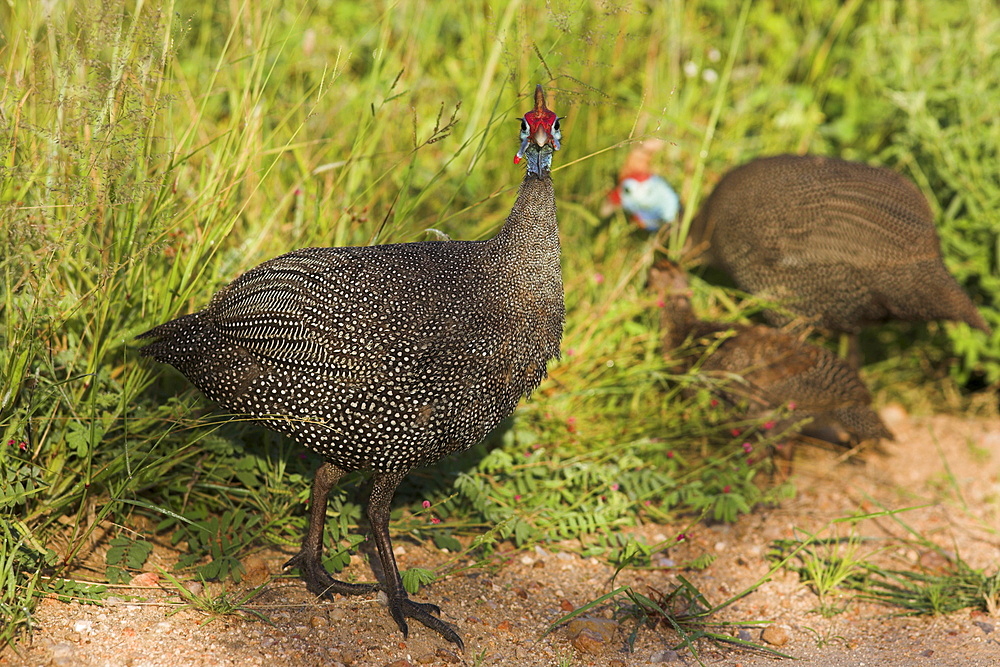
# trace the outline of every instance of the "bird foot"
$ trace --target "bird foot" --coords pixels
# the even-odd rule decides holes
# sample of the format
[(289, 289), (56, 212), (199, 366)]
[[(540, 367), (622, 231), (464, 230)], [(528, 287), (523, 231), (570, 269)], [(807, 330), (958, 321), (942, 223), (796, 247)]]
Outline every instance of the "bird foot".
[(298, 567), (309, 591), (322, 598), (332, 599), (334, 592), (343, 595), (363, 595), (379, 591), (380, 587), (377, 583), (356, 584), (340, 581), (333, 578), (326, 570), (319, 559), (303, 550), (298, 553), (286, 562), (284, 566), (285, 570)]
[(464, 652), (464, 644), (455, 627), (434, 615), (441, 613), (439, 607), (433, 604), (415, 602), (406, 597), (402, 597), (395, 600), (389, 600), (388, 605), (390, 613), (406, 640), (408, 634), (408, 626), (405, 618), (412, 618), (427, 627), (437, 632), (448, 641), (456, 644)]

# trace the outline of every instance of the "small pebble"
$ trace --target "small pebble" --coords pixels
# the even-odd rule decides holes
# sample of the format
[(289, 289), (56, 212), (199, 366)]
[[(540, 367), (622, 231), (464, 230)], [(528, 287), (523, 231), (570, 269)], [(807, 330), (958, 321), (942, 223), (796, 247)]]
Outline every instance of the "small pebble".
[(184, 588), (193, 596), (197, 597), (202, 595), (204, 591), (204, 586), (202, 582), (198, 581), (188, 581), (183, 584)]
[(973, 624), (980, 628), (985, 634), (991, 634), (994, 630), (994, 626), (990, 623), (979, 621), (974, 621)]
[(83, 634), (93, 634), (93, 625), (92, 621), (88, 620), (76, 620), (73, 625), (73, 630), (78, 633)]
[(586, 629), (573, 637), (571, 644), (579, 651), (584, 653), (595, 654), (599, 653), (603, 650), (606, 643), (600, 635), (590, 630)]
[(129, 586), (146, 587), (157, 586), (159, 581), (159, 577), (156, 573), (150, 572), (144, 572), (133, 577), (130, 581)]
[(441, 647), (436, 650), (435, 656), (439, 659), (446, 663), (458, 663), (462, 661), (462, 658), (456, 653), (446, 648)]
[(572, 603), (565, 599), (560, 600), (560, 609), (565, 612), (569, 612), (574, 611), (575, 607)]
[(63, 642), (54, 645), (51, 650), (51, 660), (50, 664), (56, 667), (69, 667), (78, 663), (76, 656), (77, 650), (75, 646), (69, 643)]
[(497, 630), (506, 631), (512, 631), (512, 626), (508, 619), (500, 622), (497, 626)]
[(749, 642), (752, 641), (752, 635), (748, 630), (744, 629), (739, 629), (737, 634), (737, 638), (743, 641)]
[(765, 642), (774, 646), (782, 646), (788, 643), (789, 639), (787, 631), (783, 628), (779, 626), (769, 626), (762, 631), (761, 638)]
[(654, 652), (650, 657), (649, 662), (656, 663), (660, 663), (671, 662), (679, 660), (679, 655), (675, 650), (665, 649)]
[(390, 663), (386, 663), (383, 667), (413, 667), (412, 663), (404, 659), (400, 659)]
[(328, 617), (331, 622), (339, 622), (345, 619), (345, 614), (344, 610), (338, 607), (333, 607), (328, 613)]
[(437, 657), (433, 654), (424, 654), (417, 657), (417, 663), (422, 665), (429, 664), (433, 663), (437, 661)]
[(933, 656), (934, 652), (933, 650), (929, 649), (923, 651), (918, 654), (920, 657), (929, 658)]
[(616, 621), (602, 618), (590, 617), (579, 617), (571, 621), (567, 624), (566, 629), (567, 635), (572, 638), (586, 631), (590, 632), (595, 635), (604, 643), (612, 641), (618, 629), (619, 625)]
[(313, 628), (318, 628), (325, 627), (329, 625), (329, 623), (326, 617), (318, 615), (314, 615), (309, 618), (308, 625)]

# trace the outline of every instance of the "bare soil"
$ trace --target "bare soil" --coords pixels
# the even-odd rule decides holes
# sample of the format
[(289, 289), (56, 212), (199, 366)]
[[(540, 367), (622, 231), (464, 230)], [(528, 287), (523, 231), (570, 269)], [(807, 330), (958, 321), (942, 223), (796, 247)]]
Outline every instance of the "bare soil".
[[(189, 610), (176, 613), (178, 596), (147, 575), (148, 587), (124, 588), (104, 606), (84, 606), (47, 600), (36, 611), (37, 628), (31, 637), (0, 655), (0, 665), (116, 666), (329, 665), (597, 665), (698, 664), (690, 651), (671, 652), (679, 638), (662, 626), (641, 628), (631, 651), (625, 642), (634, 623), (609, 624), (610, 609), (595, 609), (593, 631), (573, 640), (565, 627), (541, 636), (555, 619), (611, 590), (612, 567), (596, 559), (579, 557), (572, 542), (540, 550), (508, 553), (495, 571), (453, 576), (421, 591), (414, 599), (440, 604), (445, 619), (457, 625), (467, 646), (464, 654), (421, 625), (412, 623), (405, 642), (381, 604), (374, 597), (318, 602), (295, 577), (273, 578), (253, 604), (270, 622), (245, 614), (230, 614), (208, 621), (206, 614)], [(954, 416), (911, 417), (891, 406), (882, 413), (898, 440), (847, 460), (837, 452), (798, 447), (792, 471), (800, 495), (777, 508), (762, 509), (732, 525), (699, 526), (688, 539), (654, 556), (654, 569), (624, 571), (616, 581), (644, 593), (670, 590), (681, 573), (715, 604), (758, 582), (770, 569), (765, 555), (774, 540), (820, 531), (829, 536), (849, 534), (848, 524), (829, 525), (835, 519), (887, 509), (914, 508), (899, 515), (861, 521), (854, 531), (867, 539), (861, 553), (883, 549), (872, 558), (897, 566), (934, 568), (945, 564), (935, 552), (901, 545), (909, 527), (976, 568), (992, 573), (1000, 566), (1000, 419), (966, 419)], [(747, 630), (752, 640), (798, 658), (798, 665), (948, 665), (975, 666), (1000, 665), (1000, 618), (968, 610), (941, 617), (896, 617), (890, 608), (844, 598), (836, 601), (845, 611), (828, 618), (817, 613), (818, 599), (796, 574), (781, 569), (755, 591), (724, 611), (720, 620), (736, 623), (765, 621), (779, 647), (762, 642), (760, 626)], [(696, 648), (703, 664), (750, 667), (773, 664), (781, 659), (757, 651), (700, 641)], [(399, 566), (432, 568), (446, 557), (435, 549), (396, 538)], [(272, 552), (251, 564), (250, 580), (277, 572), (290, 553)], [(648, 524), (634, 530), (650, 543), (674, 537), (681, 528)], [(675, 567), (707, 551), (718, 557), (706, 570), (679, 570)], [(371, 580), (365, 562), (351, 565), (358, 580)]]

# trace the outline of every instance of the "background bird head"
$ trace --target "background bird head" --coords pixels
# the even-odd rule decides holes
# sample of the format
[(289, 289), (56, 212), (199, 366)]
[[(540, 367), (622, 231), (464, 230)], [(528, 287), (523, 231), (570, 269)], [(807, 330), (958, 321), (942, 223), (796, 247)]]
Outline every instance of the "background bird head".
[(628, 153), (620, 173), (618, 185), (609, 192), (601, 209), (601, 216), (607, 216), (619, 209), (624, 209), (640, 228), (650, 232), (655, 232), (663, 225), (672, 223), (679, 217), (681, 210), (680, 200), (677, 194), (664, 178), (653, 172), (651, 165), (653, 155), (664, 147), (664, 142), (657, 139), (650, 139), (639, 144)]

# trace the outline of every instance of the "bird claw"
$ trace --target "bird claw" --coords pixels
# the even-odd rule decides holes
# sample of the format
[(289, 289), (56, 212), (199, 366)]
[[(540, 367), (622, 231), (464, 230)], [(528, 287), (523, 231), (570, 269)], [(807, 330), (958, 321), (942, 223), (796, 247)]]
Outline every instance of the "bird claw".
[(405, 618), (412, 618), (427, 627), (437, 632), (448, 641), (456, 644), (464, 652), (464, 644), (455, 627), (434, 615), (441, 613), (439, 606), (429, 603), (419, 603), (404, 597), (388, 603), (390, 613), (403, 635), (405, 640), (408, 636), (408, 626)]
[(289, 569), (296, 568), (300, 569), (302, 579), (306, 582), (308, 590), (321, 598), (332, 599), (335, 592), (343, 595), (361, 595), (373, 593), (379, 590), (380, 586), (375, 583), (357, 584), (339, 581), (333, 578), (326, 570), (319, 559), (312, 556), (305, 551), (301, 551), (285, 563), (284, 568)]

